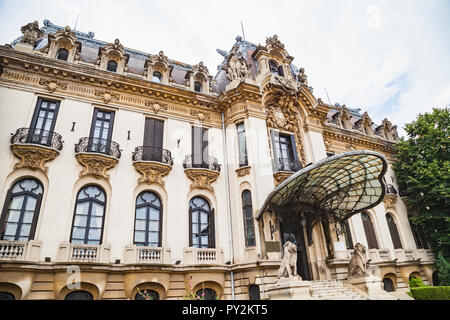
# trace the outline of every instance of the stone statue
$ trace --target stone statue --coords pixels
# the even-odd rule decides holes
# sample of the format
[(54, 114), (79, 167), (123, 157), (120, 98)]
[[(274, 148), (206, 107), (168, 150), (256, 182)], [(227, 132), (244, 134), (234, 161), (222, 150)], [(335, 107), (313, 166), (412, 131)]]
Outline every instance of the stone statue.
[(32, 45), (33, 47), (35, 44), (37, 39), (45, 34), (40, 30), (38, 25), (38, 21), (33, 21), (35, 22), (29, 23), (21, 28), (21, 32), (23, 33), (23, 38), (19, 41), (22, 43), (27, 43)]
[(279, 277), (296, 277), (297, 275), (297, 246), (288, 240), (284, 245), (284, 254), (280, 267), (278, 274)]
[(366, 247), (360, 243), (356, 243), (354, 247), (354, 253), (349, 263), (348, 270), (348, 277), (364, 277), (370, 275), (366, 272), (367, 268), (368, 262), (366, 254)]
[(304, 68), (300, 68), (297, 78), (297, 80), (301, 83), (299, 84), (306, 85), (307, 87), (308, 83), (307, 80), (307, 76), (306, 76)]
[(236, 79), (251, 78), (250, 65), (244, 58), (241, 53), (238, 52), (238, 48), (239, 47), (235, 46), (230, 53), (229, 57), (228, 57), (226, 65), (224, 69), (226, 70), (229, 81), (232, 81)]

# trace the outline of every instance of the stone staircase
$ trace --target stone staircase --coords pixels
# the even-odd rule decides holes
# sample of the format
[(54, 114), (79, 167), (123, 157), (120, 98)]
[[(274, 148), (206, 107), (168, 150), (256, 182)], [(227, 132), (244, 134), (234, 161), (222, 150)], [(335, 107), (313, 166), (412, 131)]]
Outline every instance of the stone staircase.
[(310, 288), (311, 295), (313, 299), (322, 300), (368, 300), (365, 297), (353, 291), (349, 288), (344, 285), (341, 281), (335, 280), (321, 280), (319, 281), (312, 281)]

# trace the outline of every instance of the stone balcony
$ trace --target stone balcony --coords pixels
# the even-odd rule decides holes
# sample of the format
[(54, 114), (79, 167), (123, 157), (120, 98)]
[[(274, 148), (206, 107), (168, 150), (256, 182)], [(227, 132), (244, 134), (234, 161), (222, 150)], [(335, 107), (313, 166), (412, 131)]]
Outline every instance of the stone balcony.
[(292, 159), (282, 158), (278, 158), (276, 162), (274, 164), (274, 169), (275, 173), (273, 174), (276, 186), (282, 182), (289, 177), (294, 173), (302, 169), (303, 165), (299, 161)]
[(15, 164), (14, 169), (27, 168), (34, 170), (39, 170), (47, 174), (48, 169), (46, 163), (55, 159), (59, 154), (63, 147), (62, 137), (57, 133), (35, 128), (19, 128), (12, 136), (10, 141), (11, 143), (11, 148), (15, 156), (20, 159), (19, 163)]
[(65, 242), (60, 244), (57, 255), (56, 262), (60, 262), (97, 263), (110, 263), (110, 254), (111, 248), (109, 244), (96, 245), (88, 244), (76, 244)]
[(149, 184), (156, 183), (164, 187), (164, 181), (161, 179), (168, 174), (172, 170), (173, 160), (170, 151), (165, 149), (160, 148), (143, 146), (135, 147), (135, 150), (132, 155), (133, 165), (135, 168), (141, 175), (139, 182), (144, 182)]
[(113, 141), (98, 138), (82, 137), (75, 146), (75, 156), (78, 161), (83, 167), (83, 169), (79, 176), (91, 175), (97, 178), (103, 178), (109, 181), (109, 175), (107, 171), (115, 167), (121, 156), (121, 152), (119, 144)]
[(205, 189), (214, 192), (214, 188), (210, 185), (220, 176), (221, 166), (218, 161), (215, 157), (207, 157), (202, 160), (196, 161), (194, 155), (190, 154), (185, 157), (183, 164), (184, 171), (186, 175), (192, 182), (190, 188), (192, 189), (196, 188), (201, 189)]
[(19, 261), (23, 262), (27, 261), (32, 262), (39, 262), (40, 258), (40, 252), (42, 244), (40, 241), (31, 240), (27, 242), (13, 241), (8, 241), (0, 240), (0, 261)]
[(196, 248), (190, 247), (184, 249), (183, 256), (183, 265), (224, 265), (224, 256), (223, 249), (219, 248)]
[(171, 252), (170, 248), (156, 247), (138, 246), (134, 245), (127, 245), (124, 250), (124, 264), (171, 264)]
[(369, 249), (368, 258), (369, 259), (371, 260), (371, 264), (389, 262), (394, 260), (389, 249)]

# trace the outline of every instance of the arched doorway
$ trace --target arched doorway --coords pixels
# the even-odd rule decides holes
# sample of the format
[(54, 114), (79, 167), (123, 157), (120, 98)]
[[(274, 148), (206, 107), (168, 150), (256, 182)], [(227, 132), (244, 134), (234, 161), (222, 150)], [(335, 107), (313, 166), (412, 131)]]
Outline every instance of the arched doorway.
[(13, 294), (6, 292), (0, 292), (0, 300), (15, 300), (15, 296)]
[(65, 300), (93, 300), (93, 295), (90, 293), (86, 291), (81, 291), (81, 290), (79, 291), (73, 291), (66, 295)]

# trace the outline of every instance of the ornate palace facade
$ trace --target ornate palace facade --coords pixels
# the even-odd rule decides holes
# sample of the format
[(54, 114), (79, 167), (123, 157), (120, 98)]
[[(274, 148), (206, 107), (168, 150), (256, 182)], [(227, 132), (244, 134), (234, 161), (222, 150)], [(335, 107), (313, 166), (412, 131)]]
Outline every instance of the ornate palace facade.
[[(148, 289), (158, 299), (181, 299), (191, 278), (193, 290), (205, 289), (209, 297), (228, 299), (271, 298), (268, 286), (276, 281), (284, 240), (283, 227), (268, 215), (258, 220), (254, 218), (270, 192), (293, 173), (326, 157), (352, 150), (371, 150), (383, 154), (390, 163), (397, 134), (396, 127), (386, 119), (380, 124), (374, 124), (367, 113), (344, 106), (327, 104), (315, 97), (304, 70), (295, 67), (283, 43), (275, 36), (266, 39), (265, 45), (255, 45), (238, 37), (230, 51), (217, 50), (225, 58), (214, 77), (202, 62), (192, 65), (171, 60), (163, 52), (148, 54), (124, 47), (118, 39), (110, 43), (94, 39), (94, 35), (57, 26), (45, 19), (42, 29), (36, 21), (21, 27), (23, 35), (11, 44), (0, 47), (0, 200), (3, 206), (0, 221), (0, 295), (4, 298), (27, 299), (132, 299), (139, 298), (138, 290)], [(353, 246), (358, 242), (366, 245), (371, 264), (388, 291), (406, 291), (408, 278), (413, 274), (432, 284), (434, 257), (422, 233), (409, 223), (407, 211), (396, 186), (394, 173), (389, 167), (385, 176), (387, 188), (384, 201), (372, 209), (355, 215), (342, 224), (319, 222), (308, 232), (300, 223), (297, 244), (299, 251), (299, 273), (304, 280), (345, 280)]]

